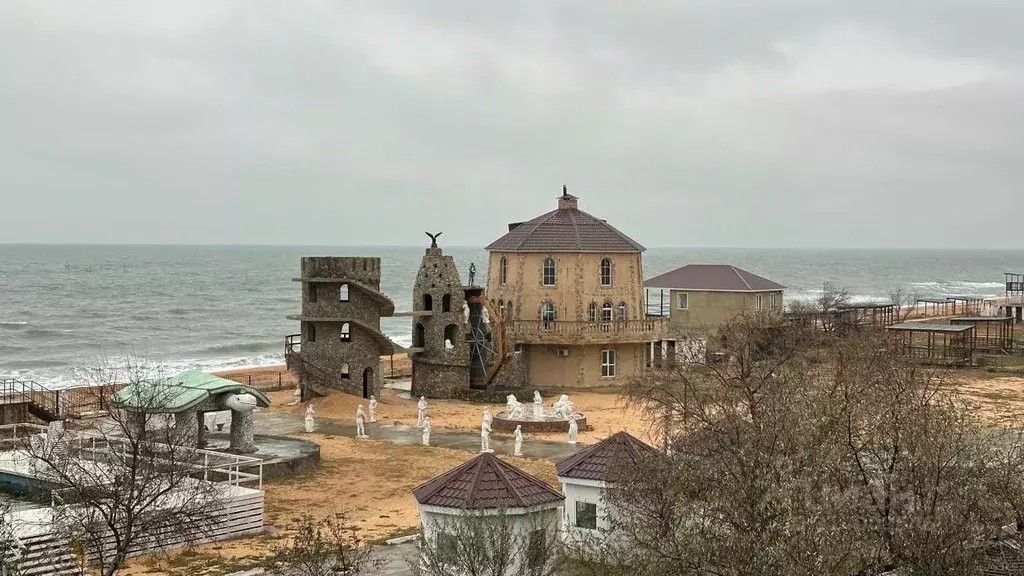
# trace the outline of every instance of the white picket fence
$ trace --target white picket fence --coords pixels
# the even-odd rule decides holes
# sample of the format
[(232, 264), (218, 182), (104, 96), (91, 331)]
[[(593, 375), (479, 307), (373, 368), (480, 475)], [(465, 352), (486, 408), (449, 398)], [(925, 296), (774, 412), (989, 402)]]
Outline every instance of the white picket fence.
[[(169, 530), (161, 534), (154, 534), (137, 543), (130, 552), (130, 556), (134, 556), (261, 533), (264, 527), (264, 491), (237, 486), (220, 485), (222, 510), (214, 524), (191, 534), (186, 530)], [(12, 538), (20, 548), (18, 566), (24, 576), (80, 576), (69, 540), (55, 530), (54, 509), (50, 507), (35, 507), (18, 510), (12, 513)], [(114, 539), (108, 538), (111, 546)]]

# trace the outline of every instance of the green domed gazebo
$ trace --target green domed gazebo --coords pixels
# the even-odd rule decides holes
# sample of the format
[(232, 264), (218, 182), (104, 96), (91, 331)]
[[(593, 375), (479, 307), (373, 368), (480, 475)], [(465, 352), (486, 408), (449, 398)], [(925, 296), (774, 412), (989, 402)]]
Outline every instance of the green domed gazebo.
[(156, 381), (131, 384), (115, 394), (113, 398), (114, 404), (132, 414), (175, 414), (175, 432), (181, 434), (190, 434), (189, 429), (196, 430), (196, 446), (203, 447), (206, 443), (205, 413), (229, 409), (232, 413), (229, 451), (237, 453), (250, 453), (256, 451), (253, 436), (253, 408), (270, 406), (270, 399), (261, 391), (246, 385), (198, 371), (185, 371), (175, 376)]

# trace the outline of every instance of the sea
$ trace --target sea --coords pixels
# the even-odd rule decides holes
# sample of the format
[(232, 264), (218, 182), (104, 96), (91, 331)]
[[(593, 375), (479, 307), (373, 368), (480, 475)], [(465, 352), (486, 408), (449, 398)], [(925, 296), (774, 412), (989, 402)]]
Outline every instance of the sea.
[[(160, 364), (167, 374), (186, 369), (219, 370), (283, 363), (285, 336), (298, 332), (298, 324), (285, 318), (300, 311), (300, 285), (291, 279), (299, 275), (300, 256), (379, 256), (382, 260), (381, 291), (393, 299), (398, 310), (410, 309), (412, 288), (424, 247), (65, 245), (37, 244), (29, 245), (0, 245), (0, 378), (30, 379), (54, 387), (73, 385), (80, 369), (93, 365), (101, 354), (115, 357), (126, 350)], [(848, 290), (856, 302), (885, 300), (894, 288), (923, 297), (955, 295), (994, 297), (1004, 296), (1004, 272), (1024, 272), (1024, 250), (908, 250), (696, 248), (651, 248), (643, 255), (646, 278), (689, 263), (729, 263), (786, 285), (786, 299), (813, 299), (826, 281)], [(472, 247), (443, 247), (453, 257), (465, 281), (471, 262), (478, 266), (478, 283), (486, 282), (486, 251)], [(399, 344), (411, 343), (410, 318), (383, 318), (382, 330)]]

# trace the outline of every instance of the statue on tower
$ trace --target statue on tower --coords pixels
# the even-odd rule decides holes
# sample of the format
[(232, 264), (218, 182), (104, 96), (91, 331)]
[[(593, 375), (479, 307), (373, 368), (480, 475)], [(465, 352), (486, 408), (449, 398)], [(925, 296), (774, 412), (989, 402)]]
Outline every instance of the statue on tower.
[(468, 284), (470, 286), (474, 286), (474, 282), (476, 271), (475, 263), (471, 263), (469, 267)]
[(429, 232), (425, 232), (426, 235), (431, 238), (431, 248), (438, 248), (437, 242), (437, 238), (444, 232), (439, 232), (432, 234)]

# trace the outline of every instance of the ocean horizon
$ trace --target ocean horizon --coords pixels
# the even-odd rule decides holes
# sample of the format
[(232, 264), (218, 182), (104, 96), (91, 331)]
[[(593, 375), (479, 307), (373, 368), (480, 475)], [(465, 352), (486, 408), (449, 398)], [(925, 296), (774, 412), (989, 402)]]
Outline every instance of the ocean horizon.
[[(129, 348), (163, 365), (168, 373), (189, 368), (215, 370), (283, 363), (284, 336), (298, 332), (298, 324), (284, 318), (300, 310), (300, 286), (290, 279), (299, 275), (300, 256), (376, 256), (382, 259), (381, 291), (393, 299), (398, 310), (410, 309), (412, 289), (424, 246), (319, 246), (132, 244), (0, 244), (0, 376), (35, 380), (54, 387), (74, 384), (74, 370), (91, 365), (98, 353), (115, 354)], [(689, 263), (721, 263), (734, 265), (786, 285), (786, 300), (814, 298), (825, 281), (847, 289), (856, 302), (885, 300), (894, 288), (923, 297), (960, 295), (990, 298), (1004, 296), (1004, 272), (1024, 272), (1024, 251), (1008, 249), (805, 248), (801, 249), (757, 248), (654, 247), (644, 253), (644, 274), (647, 278)], [(486, 282), (486, 253), (482, 248), (441, 246), (453, 257), (465, 282), (470, 262), (477, 265), (479, 283)], [(411, 320), (407, 318), (383, 318), (382, 331), (402, 345), (411, 342)]]

